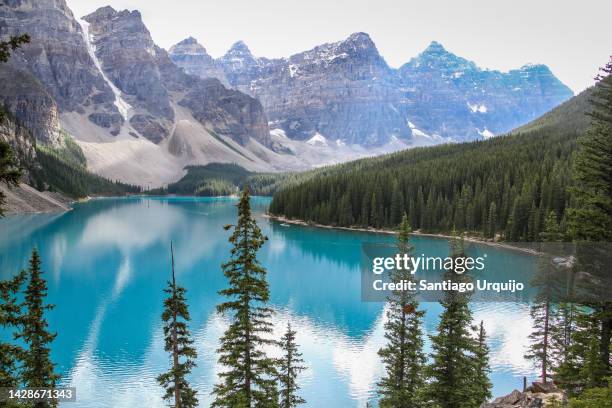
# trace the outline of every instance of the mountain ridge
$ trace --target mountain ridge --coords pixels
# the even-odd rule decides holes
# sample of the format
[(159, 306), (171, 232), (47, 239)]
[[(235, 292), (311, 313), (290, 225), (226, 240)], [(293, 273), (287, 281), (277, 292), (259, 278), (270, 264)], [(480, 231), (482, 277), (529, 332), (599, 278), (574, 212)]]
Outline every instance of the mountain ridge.
[[(326, 43), (287, 57), (270, 59), (253, 55), (244, 41), (235, 42), (222, 57), (215, 59), (209, 56), (212, 63), (223, 68), (224, 74), (207, 72), (199, 75), (215, 75), (228, 81), (230, 85), (259, 99), (270, 119), (272, 129), (280, 129), (293, 140), (307, 140), (318, 135), (333, 140), (370, 147), (385, 144), (395, 137), (414, 145), (423, 142), (431, 144), (450, 141), (458, 142), (482, 139), (507, 132), (533, 119), (572, 96), (573, 92), (559, 81), (544, 64), (527, 64), (507, 72), (482, 69), (473, 62), (452, 53), (434, 40), (418, 55), (396, 69), (388, 65), (367, 33), (357, 32), (340, 41)], [(171, 51), (170, 56), (179, 66), (186, 66)]]

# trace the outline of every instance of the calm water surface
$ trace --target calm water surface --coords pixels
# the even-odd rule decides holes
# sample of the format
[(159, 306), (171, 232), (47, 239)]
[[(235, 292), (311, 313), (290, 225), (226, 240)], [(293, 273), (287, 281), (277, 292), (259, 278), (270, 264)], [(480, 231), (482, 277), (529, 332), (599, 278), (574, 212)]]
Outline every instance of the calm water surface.
[[(221, 299), (216, 293), (227, 285), (219, 265), (229, 257), (228, 233), (222, 226), (234, 222), (236, 214), (235, 199), (225, 198), (126, 198), (122, 199), (102, 199), (76, 205), (73, 211), (62, 214), (10, 216), (0, 221), (0, 278), (6, 278), (25, 266), (32, 247), (39, 247), (49, 287), (49, 301), (57, 306), (49, 315), (51, 329), (59, 333), (53, 345), (53, 357), (64, 384), (77, 387), (77, 402), (62, 404), (67, 408), (163, 407), (162, 392), (155, 380), (156, 376), (167, 369), (169, 361), (164, 351), (161, 319), (163, 293), (170, 271), (169, 242), (174, 241), (177, 276), (180, 284), (186, 287), (192, 318), (191, 327), (198, 353), (198, 365), (191, 378), (203, 407), (209, 406), (211, 390), (220, 369), (216, 361), (215, 350), (227, 321), (215, 313), (215, 306)], [(253, 198), (254, 211), (263, 232), (270, 238), (258, 257), (268, 271), (273, 307), (277, 310), (274, 321), (280, 335), (289, 319), (298, 333), (297, 338), (308, 366), (302, 377), (302, 394), (309, 407), (364, 407), (367, 401), (374, 401), (375, 384), (383, 371), (376, 352), (383, 343), (383, 304), (360, 302), (361, 243), (393, 241), (391, 236), (294, 226), (286, 227), (262, 217), (270, 199)], [(494, 395), (501, 395), (521, 386), (523, 374), (533, 379), (536, 373), (522, 357), (530, 328), (528, 306), (520, 303), (473, 303), (475, 321), (484, 320), (490, 340)], [(488, 261), (509, 266), (523, 274), (531, 273), (535, 265), (533, 258), (516, 252), (475, 245), (471, 250), (487, 253)], [(446, 256), (450, 250), (447, 241), (435, 238), (415, 237), (413, 241), (418, 252)], [(437, 303), (424, 303), (426, 333), (433, 333), (441, 309)]]

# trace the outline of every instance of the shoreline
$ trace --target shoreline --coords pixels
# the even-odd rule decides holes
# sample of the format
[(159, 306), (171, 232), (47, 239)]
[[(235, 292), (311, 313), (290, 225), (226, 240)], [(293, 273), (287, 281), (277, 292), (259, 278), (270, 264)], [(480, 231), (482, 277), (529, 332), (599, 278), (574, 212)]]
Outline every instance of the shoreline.
[[(278, 216), (265, 213), (262, 217), (275, 221), (288, 224), (320, 228), (370, 233), (393, 235), (397, 234), (397, 231), (385, 229), (350, 227), (333, 226), (315, 223), (309, 223), (302, 220), (289, 219), (283, 216)], [(527, 248), (523, 248), (501, 242), (486, 241), (472, 237), (464, 237), (464, 241), (486, 245), (493, 247), (511, 250), (525, 253), (531, 255), (541, 255), (541, 253), (535, 250)], [(430, 237), (444, 239), (452, 239), (451, 235), (431, 233), (416, 232), (412, 231), (410, 235), (417, 236)]]

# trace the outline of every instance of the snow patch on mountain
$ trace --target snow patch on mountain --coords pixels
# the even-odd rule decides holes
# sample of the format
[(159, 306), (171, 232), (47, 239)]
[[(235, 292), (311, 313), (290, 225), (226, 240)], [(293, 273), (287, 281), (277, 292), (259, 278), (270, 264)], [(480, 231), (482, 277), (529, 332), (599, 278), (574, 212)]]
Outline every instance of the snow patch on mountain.
[(472, 113), (486, 113), (487, 111), (487, 107), (483, 104), (472, 104), (468, 102), (467, 101), (467, 105), (469, 109), (470, 109)]
[(132, 110), (131, 105), (124, 100), (119, 89), (111, 81), (104, 72), (102, 68), (101, 63), (97, 57), (95, 52), (96, 50), (93, 41), (93, 37), (90, 33), (89, 27), (90, 25), (87, 21), (80, 19), (78, 21), (82, 29), (83, 37), (87, 47), (88, 52), (94, 64), (107, 84), (111, 89), (115, 97), (114, 104), (117, 108), (123, 119), (127, 121)]

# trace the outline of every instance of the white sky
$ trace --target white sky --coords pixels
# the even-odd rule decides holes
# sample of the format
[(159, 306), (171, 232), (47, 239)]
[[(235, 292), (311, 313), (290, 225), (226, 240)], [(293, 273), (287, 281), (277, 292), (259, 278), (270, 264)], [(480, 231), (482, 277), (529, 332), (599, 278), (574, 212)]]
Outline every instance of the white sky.
[(529, 62), (546, 64), (565, 83), (577, 93), (592, 84), (598, 68), (606, 63), (612, 53), (612, 23), (608, 20), (612, 12), (612, 1), (606, 0), (301, 0), (66, 0), (78, 18), (106, 4), (118, 9), (138, 9), (157, 44), (167, 49), (175, 43), (192, 35), (215, 57), (221, 56), (236, 40), (244, 40), (255, 56), (282, 57), (309, 49), (318, 44), (340, 40), (357, 31), (367, 32), (375, 42), (380, 53), (392, 67), (398, 67), (420, 52), (434, 39), (456, 54), (474, 61), (481, 67), (506, 71)]

